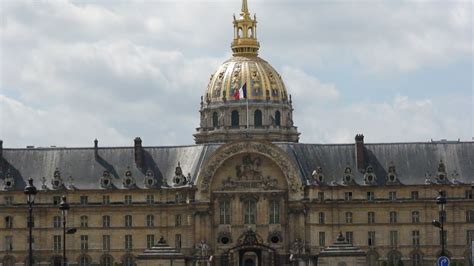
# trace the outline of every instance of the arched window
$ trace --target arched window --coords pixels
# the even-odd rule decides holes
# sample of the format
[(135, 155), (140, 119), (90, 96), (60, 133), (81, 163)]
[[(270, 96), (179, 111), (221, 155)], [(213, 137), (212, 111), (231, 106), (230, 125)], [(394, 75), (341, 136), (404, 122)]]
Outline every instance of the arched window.
[(222, 200), (220, 203), (219, 207), (220, 209), (220, 224), (230, 224), (231, 214), (230, 200)]
[(106, 255), (102, 256), (100, 265), (103, 266), (112, 266), (113, 261), (113, 257), (109, 255)]
[(216, 112), (214, 112), (212, 116), (212, 124), (214, 128), (218, 127), (218, 113)]
[(280, 222), (280, 204), (278, 200), (272, 200), (270, 201), (269, 212), (269, 223), (272, 224), (279, 224)]
[(369, 251), (367, 254), (367, 262), (368, 266), (377, 266), (378, 264), (378, 262), (377, 261), (379, 256), (377, 252), (373, 251)]
[(392, 250), (387, 255), (388, 261), (388, 265), (391, 265), (398, 266), (401, 261), (401, 254), (399, 252)]
[(84, 255), (80, 257), (79, 260), (79, 266), (90, 266), (91, 264), (91, 260), (88, 256)]
[(234, 127), (239, 127), (239, 112), (237, 110), (233, 110), (231, 114), (231, 126)]
[(63, 266), (62, 257), (58, 256), (56, 256), (52, 258), (52, 266)]
[(413, 254), (412, 255), (412, 266), (421, 266), (422, 264), (422, 257), (420, 253), (415, 253)]
[(126, 256), (123, 260), (123, 265), (126, 266), (134, 266), (134, 258), (131, 256)]
[(276, 126), (280, 126), (281, 124), (281, 115), (279, 111), (276, 111), (275, 114), (275, 124)]
[(256, 110), (254, 113), (254, 123), (255, 127), (262, 127), (262, 112), (260, 110)]
[(248, 29), (248, 33), (247, 34), (248, 38), (253, 38), (253, 30), (250, 26)]
[(241, 30), (243, 29), (239, 27), (238, 30), (238, 36), (239, 38), (242, 37), (243, 30)]
[(244, 201), (244, 223), (247, 224), (255, 224), (256, 222), (256, 201), (253, 199), (248, 199)]

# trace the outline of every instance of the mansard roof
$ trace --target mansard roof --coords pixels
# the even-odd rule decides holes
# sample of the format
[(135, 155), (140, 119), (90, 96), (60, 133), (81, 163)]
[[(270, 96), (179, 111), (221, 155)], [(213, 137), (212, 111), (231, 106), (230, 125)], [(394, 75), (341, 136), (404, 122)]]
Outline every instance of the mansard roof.
[[(100, 180), (105, 170), (109, 172), (115, 188), (124, 189), (123, 180), (126, 171), (130, 170), (138, 188), (145, 188), (144, 181), (146, 171), (151, 170), (161, 187), (173, 186), (173, 180), (178, 162), (185, 177), (190, 173), (192, 184), (196, 181), (199, 171), (204, 162), (221, 144), (164, 147), (143, 147), (144, 167), (137, 167), (134, 156), (134, 147), (97, 148), (97, 157), (94, 148), (45, 148), (23, 149), (3, 149), (1, 161), (0, 190), (5, 190), (2, 180), (10, 176), (14, 181), (14, 190), (23, 190), (28, 178), (34, 178), (35, 186), (41, 190), (43, 183), (40, 178), (45, 177), (45, 185), (52, 190), (52, 182), (56, 168), (59, 172), (66, 188), (70, 185), (70, 175), (75, 189), (101, 189)], [(440, 161), (444, 164), (448, 182), (474, 184), (474, 142), (453, 142), (445, 143), (432, 142), (428, 143), (395, 143), (365, 144), (365, 167), (370, 165), (376, 178), (376, 185), (389, 185), (387, 178), (390, 164), (395, 166), (398, 184), (407, 185), (421, 185), (426, 183), (426, 177), (431, 175), (430, 182), (435, 183)], [(364, 171), (359, 171), (356, 162), (355, 144), (320, 144), (274, 143), (288, 153), (298, 165), (302, 181), (308, 185), (313, 184), (312, 172), (320, 166), (327, 185), (343, 185), (344, 170), (349, 166), (356, 184), (364, 186)]]

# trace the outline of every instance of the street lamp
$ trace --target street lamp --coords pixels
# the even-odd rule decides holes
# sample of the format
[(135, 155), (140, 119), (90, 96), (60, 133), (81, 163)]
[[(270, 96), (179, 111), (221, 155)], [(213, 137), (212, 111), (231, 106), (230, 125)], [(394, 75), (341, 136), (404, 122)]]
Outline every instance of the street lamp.
[(24, 194), (26, 195), (27, 199), (27, 203), (29, 207), (28, 223), (29, 233), (28, 244), (29, 242), (29, 254), (28, 265), (31, 266), (33, 265), (33, 258), (32, 253), (33, 255), (32, 246), (32, 234), (33, 220), (32, 211), (35, 198), (37, 191), (36, 187), (33, 184), (33, 179), (29, 177), (28, 184), (24, 190)]
[(66, 254), (66, 234), (70, 232), (67, 232), (66, 229), (66, 222), (68, 210), (70, 209), (70, 207), (66, 200), (66, 196), (62, 196), (62, 199), (59, 205), (59, 210), (60, 210), (62, 215), (63, 231), (63, 249), (62, 264), (65, 266), (67, 265)]
[(439, 194), (436, 198), (436, 204), (438, 205), (439, 213), (439, 220), (434, 220), (432, 221), (432, 225), (440, 229), (441, 245), (442, 249), (441, 250), (441, 256), (445, 256), (445, 237), (444, 224), (446, 220), (446, 213), (445, 206), (447, 202), (447, 200), (443, 192), (439, 190)]

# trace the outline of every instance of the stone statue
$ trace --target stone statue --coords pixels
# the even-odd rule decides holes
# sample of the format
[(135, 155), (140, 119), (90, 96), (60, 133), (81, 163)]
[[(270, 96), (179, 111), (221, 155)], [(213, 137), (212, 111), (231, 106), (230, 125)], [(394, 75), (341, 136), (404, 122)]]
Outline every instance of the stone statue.
[(200, 256), (205, 257), (209, 256), (210, 247), (206, 242), (205, 240), (201, 240), (196, 246), (196, 248)]

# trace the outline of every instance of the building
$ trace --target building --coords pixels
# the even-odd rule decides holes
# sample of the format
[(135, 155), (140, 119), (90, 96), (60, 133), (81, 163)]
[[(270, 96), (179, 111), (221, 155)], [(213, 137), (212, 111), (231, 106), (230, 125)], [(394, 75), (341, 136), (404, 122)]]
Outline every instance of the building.
[(258, 57), (257, 20), (248, 12), (247, 1), (243, 0), (240, 16), (234, 19), (233, 57), (221, 65), (213, 75), (201, 100), (200, 116), (201, 122), (195, 135), (196, 145), (172, 147), (146, 147), (138, 137), (132, 147), (100, 147), (97, 140), (88, 148), (39, 148), (11, 149), (0, 147), (0, 262), (4, 265), (24, 265), (28, 260), (27, 206), (23, 190), (31, 177), (39, 191), (34, 204), (34, 227), (33, 232), (34, 262), (39, 265), (60, 265), (63, 247), (62, 220), (58, 205), (63, 194), (71, 205), (67, 220), (68, 226), (77, 228), (77, 232), (67, 236), (67, 258), (71, 265), (140, 265), (148, 259), (162, 259), (162, 265), (194, 265), (198, 263), (219, 265), (317, 265), (323, 255), (332, 253), (331, 248), (346, 247), (362, 258), (365, 265), (433, 265), (440, 252), (440, 233), (430, 222), (439, 216), (435, 198), (441, 190), (448, 199), (446, 225), (447, 254), (456, 265), (472, 265), (470, 244), (474, 239), (474, 142), (381, 143), (365, 144), (363, 135), (355, 135), (355, 144), (298, 144), (299, 133), (292, 119), (293, 105), (281, 76), (265, 61)]

